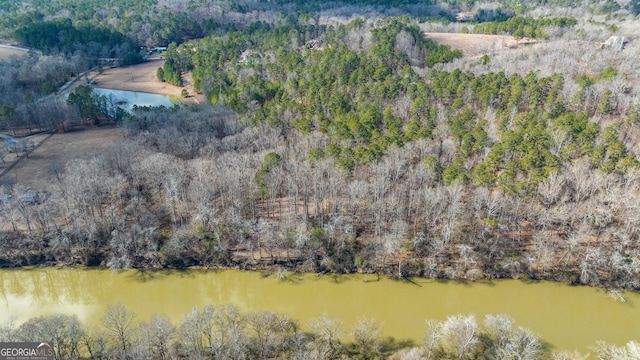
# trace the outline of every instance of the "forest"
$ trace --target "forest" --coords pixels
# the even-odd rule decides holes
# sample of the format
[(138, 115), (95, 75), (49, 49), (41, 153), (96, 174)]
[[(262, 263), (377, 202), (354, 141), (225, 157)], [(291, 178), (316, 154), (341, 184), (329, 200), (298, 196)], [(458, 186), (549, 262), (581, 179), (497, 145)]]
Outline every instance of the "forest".
[[(640, 95), (638, 1), (590, 0), (491, 1), (457, 0), (390, 1), (138, 0), (8, 0), (0, 2), (0, 39), (33, 49), (25, 56), (0, 61), (0, 132), (15, 137), (49, 131), (68, 132), (104, 126), (118, 128), (118, 139), (99, 156), (50, 165), (46, 171), (53, 180), (42, 189), (28, 188), (18, 181), (0, 186), (0, 267), (59, 266), (155, 269), (267, 269), (277, 272), (385, 274), (397, 279), (542, 279), (614, 289), (640, 290)], [(35, 334), (53, 341), (57, 359), (67, 358), (380, 359), (393, 354), (402, 359), (586, 359), (586, 355), (551, 348), (505, 315), (470, 316), (456, 315), (441, 321), (427, 320), (423, 343), (401, 343), (381, 337), (382, 324), (373, 319), (361, 319), (348, 335), (340, 332), (339, 320), (325, 317), (304, 325), (282, 313), (244, 312), (232, 305), (212, 305), (186, 313), (178, 323), (160, 315), (141, 321), (121, 303), (108, 307), (100, 324), (84, 324), (75, 316), (56, 314), (0, 325), (0, 341), (25, 341)], [(205, 102), (168, 108), (143, 106), (124, 112), (113, 98), (98, 95), (89, 85), (77, 86), (64, 97), (59, 93), (68, 81), (106, 65), (101, 58), (116, 58), (122, 65), (143, 61), (149, 47), (167, 46), (156, 80), (179, 86), (190, 80)], [(516, 45), (499, 44), (476, 53), (429, 39), (428, 33), (513, 37)], [(593, 354), (602, 360), (637, 358), (639, 344), (632, 342), (623, 347), (594, 343)], [(623, 38), (618, 47), (607, 43), (609, 37)], [(473, 14), (468, 20), (456, 20), (459, 13)]]
[[(25, 189), (18, 184), (0, 188), (2, 231), (0, 266), (51, 264), (149, 268), (234, 267), (246, 269), (280, 267), (318, 273), (387, 273), (399, 278), (415, 276), (455, 279), (510, 278), (550, 279), (569, 283), (638, 289), (640, 267), (638, 191), (640, 187), (638, 73), (634, 65), (638, 49), (632, 38), (623, 50), (600, 46), (609, 36), (634, 33), (633, 3), (620, 4), (607, 15), (600, 14), (607, 2), (591, 2), (582, 8), (570, 0), (549, 4), (555, 16), (537, 16), (536, 7), (515, 9), (506, 1), (486, 9), (473, 2), (370, 4), (359, 9), (378, 17), (341, 16), (348, 4), (315, 2), (279, 2), (270, 7), (261, 2), (179, 2), (171, 3), (113, 1), (114, 12), (90, 11), (71, 0), (61, 0), (42, 7), (34, 0), (31, 7), (4, 2), (2, 20), (23, 43), (54, 51), (1, 62), (0, 119), (3, 130), (10, 134), (117, 123), (123, 137), (99, 157), (50, 167), (56, 180), (48, 189)], [(208, 103), (169, 109), (142, 107), (127, 115), (86, 87), (79, 87), (63, 102), (51, 96), (68, 79), (95, 65), (95, 59), (63, 48), (92, 49), (109, 57), (125, 36), (131, 49), (170, 40), (159, 78), (178, 83), (187, 72)], [(538, 38), (537, 44), (512, 51), (495, 51), (476, 58), (422, 36), (424, 31), (464, 31), (471, 33), (498, 33)], [(486, 15), (469, 23), (450, 22), (456, 10), (473, 9)], [(174, 35), (143, 42), (135, 28), (144, 23), (152, 30)], [(416, 16), (385, 16), (409, 6), (421, 9)], [(39, 37), (44, 28), (67, 33), (69, 37)], [(328, 5), (328, 16), (301, 11)], [(70, 6), (79, 6), (70, 20), (59, 20)]]

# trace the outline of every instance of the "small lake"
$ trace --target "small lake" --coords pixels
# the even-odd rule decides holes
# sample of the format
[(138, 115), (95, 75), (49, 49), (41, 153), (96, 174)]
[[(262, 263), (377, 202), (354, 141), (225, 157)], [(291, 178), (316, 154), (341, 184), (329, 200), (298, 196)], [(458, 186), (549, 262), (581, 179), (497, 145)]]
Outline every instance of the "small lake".
[(475, 314), (479, 323), (486, 314), (505, 313), (514, 318), (517, 325), (529, 328), (557, 349), (579, 350), (585, 353), (600, 339), (620, 346), (633, 339), (640, 340), (640, 293), (624, 292), (626, 302), (615, 301), (602, 289), (570, 286), (551, 282), (530, 282), (513, 280), (485, 281), (473, 283), (419, 279), (396, 281), (369, 275), (302, 275), (289, 273), (287, 280), (279, 280), (262, 272), (226, 270), (222, 271), (174, 271), (142, 272), (135, 270), (116, 271), (80, 268), (35, 268), (31, 269), (0, 269), (0, 324), (14, 314), (19, 324), (32, 317), (55, 313), (75, 314), (84, 322), (92, 326), (98, 325), (107, 305), (121, 302), (137, 313), (139, 320), (147, 320), (154, 313), (166, 314), (175, 324), (179, 324), (181, 315), (187, 313), (195, 306), (202, 307), (208, 304), (234, 304), (243, 310), (268, 310), (286, 313), (300, 321), (303, 327), (308, 326), (309, 320), (324, 316), (342, 319), (345, 339), (349, 328), (362, 316), (375, 318), (383, 324), (384, 335), (421, 342), (425, 331), (425, 319), (443, 320), (454, 314)]
[(120, 106), (126, 111), (130, 112), (134, 105), (141, 106), (164, 106), (171, 109), (176, 104), (180, 104), (180, 100), (174, 96), (127, 91), (98, 88), (94, 88), (95, 93), (106, 96), (108, 98), (112, 99), (116, 106)]

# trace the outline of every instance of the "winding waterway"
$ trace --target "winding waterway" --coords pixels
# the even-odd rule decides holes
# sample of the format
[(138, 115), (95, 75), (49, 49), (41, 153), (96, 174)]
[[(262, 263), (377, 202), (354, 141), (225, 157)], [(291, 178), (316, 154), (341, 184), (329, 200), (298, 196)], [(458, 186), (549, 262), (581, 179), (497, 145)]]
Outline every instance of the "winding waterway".
[(470, 283), (421, 279), (398, 281), (362, 275), (321, 276), (288, 274), (287, 280), (279, 280), (260, 272), (224, 271), (179, 271), (141, 272), (134, 270), (120, 271), (81, 269), (36, 268), (15, 270), (0, 269), (0, 322), (5, 321), (12, 315), (20, 322), (32, 317), (55, 313), (75, 314), (84, 322), (97, 325), (107, 305), (121, 302), (137, 313), (139, 319), (147, 319), (154, 313), (166, 314), (177, 325), (181, 316), (196, 306), (201, 307), (210, 304), (232, 303), (244, 310), (269, 310), (287, 313), (305, 325), (312, 319), (325, 315), (343, 320), (343, 326), (346, 330), (361, 316), (373, 317), (382, 322), (385, 335), (420, 342), (425, 330), (424, 319), (443, 319), (456, 313), (475, 314), (480, 322), (485, 314), (507, 313), (516, 320), (516, 324), (530, 328), (555, 348), (586, 351), (599, 339), (621, 345), (631, 340), (640, 340), (640, 293), (625, 293), (626, 302), (615, 301), (602, 289), (575, 287), (549, 282), (527, 282), (512, 280)]

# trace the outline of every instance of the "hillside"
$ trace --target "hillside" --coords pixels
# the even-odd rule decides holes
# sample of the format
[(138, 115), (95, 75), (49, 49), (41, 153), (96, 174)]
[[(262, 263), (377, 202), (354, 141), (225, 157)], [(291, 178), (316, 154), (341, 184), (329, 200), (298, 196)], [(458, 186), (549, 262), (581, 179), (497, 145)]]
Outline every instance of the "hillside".
[[(244, 268), (282, 267), (311, 272), (386, 272), (398, 277), (421, 276), (437, 278), (542, 278), (577, 283), (639, 289), (640, 256), (638, 218), (640, 110), (636, 61), (640, 48), (633, 36), (637, 26), (632, 9), (620, 7), (607, 19), (597, 8), (551, 8), (545, 16), (536, 15), (537, 8), (483, 12), (471, 23), (450, 20), (459, 4), (439, 5), (420, 4), (424, 17), (385, 16), (409, 5), (361, 8), (377, 16), (370, 18), (315, 13), (295, 15), (280, 3), (271, 7), (253, 1), (241, 11), (243, 22), (219, 24), (169, 43), (161, 79), (180, 82), (189, 73), (194, 89), (209, 103), (174, 109), (143, 108), (127, 115), (110, 110), (102, 98), (86, 93), (76, 102), (37, 104), (32, 99), (53, 92), (66, 76), (92, 65), (63, 52), (68, 42), (58, 41), (58, 53), (0, 63), (7, 70), (1, 110), (6, 131), (58, 128), (66, 121), (85, 125), (113, 117), (125, 134), (100, 156), (63, 163), (54, 186), (46, 190), (16, 186), (0, 188), (4, 229), (0, 265), (9, 266), (52, 264), (158, 268), (212, 267), (225, 266)], [(494, 32), (517, 40), (526, 36), (531, 45), (470, 47), (461, 34), (445, 35), (456, 30), (491, 40)], [(123, 29), (105, 27), (90, 33), (96, 36), (121, 31), (103, 46), (106, 53), (127, 56), (112, 40), (126, 35)], [(613, 34), (629, 39), (622, 50), (600, 45)], [(189, 10), (199, 25), (216, 18), (197, 7)], [(106, 26), (103, 20), (77, 21), (46, 26)], [(46, 82), (24, 79), (24, 65), (40, 72)], [(331, 9), (339, 14), (342, 4)]]

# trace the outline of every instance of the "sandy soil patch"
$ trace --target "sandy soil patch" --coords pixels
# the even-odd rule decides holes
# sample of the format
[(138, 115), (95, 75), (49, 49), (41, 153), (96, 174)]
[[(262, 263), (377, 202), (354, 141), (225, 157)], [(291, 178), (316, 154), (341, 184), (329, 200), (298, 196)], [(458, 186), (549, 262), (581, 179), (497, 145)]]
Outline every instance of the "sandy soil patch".
[(439, 44), (443, 44), (448, 45), (454, 48), (463, 50), (465, 56), (472, 57), (481, 56), (485, 54), (490, 54), (499, 51), (517, 48), (518, 46), (535, 43), (536, 41), (532, 39), (525, 39), (517, 40), (512, 37), (514, 36), (502, 35), (468, 34), (455, 33), (424, 33), (426, 38), (434, 41)]
[[(94, 128), (72, 132), (60, 132), (53, 135), (31, 152), (27, 158), (22, 158), (14, 168), (0, 178), (0, 185), (11, 185), (18, 184), (32, 190), (53, 190), (55, 185), (55, 176), (51, 168), (56, 165), (59, 169), (64, 169), (65, 164), (72, 159), (89, 159), (100, 154), (120, 138), (119, 129), (112, 127)], [(16, 158), (16, 154), (4, 153), (6, 162), (0, 165), (0, 171), (8, 167)], [(43, 139), (32, 139), (35, 142)]]
[[(158, 68), (163, 66), (165, 60), (155, 59), (144, 63), (130, 66), (113, 68), (106, 67), (101, 74), (94, 72), (90, 74), (90, 78), (94, 81), (94, 86), (101, 88), (159, 94), (172, 95), (181, 99), (183, 103), (187, 104), (192, 103), (205, 102), (204, 95), (197, 95), (194, 90), (190, 74), (183, 74), (184, 87), (179, 87), (163, 82), (158, 81), (156, 76)], [(180, 97), (183, 89), (186, 89), (191, 96), (184, 98)]]

